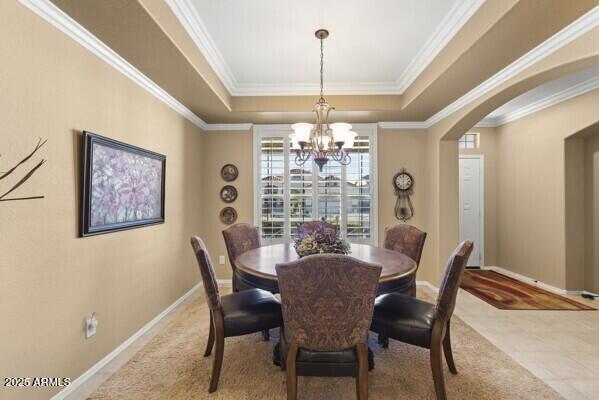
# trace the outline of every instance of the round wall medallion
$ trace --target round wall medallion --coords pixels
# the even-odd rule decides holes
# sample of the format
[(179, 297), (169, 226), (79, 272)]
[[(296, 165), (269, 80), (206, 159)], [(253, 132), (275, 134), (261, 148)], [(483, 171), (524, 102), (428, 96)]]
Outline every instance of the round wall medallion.
[(237, 189), (234, 186), (230, 185), (226, 185), (221, 189), (220, 194), (221, 199), (226, 203), (231, 203), (235, 201), (238, 195)]
[(235, 165), (231, 164), (227, 164), (222, 167), (221, 172), (221, 176), (224, 180), (229, 182), (233, 181), (237, 178), (239, 173), (238, 169)]
[(230, 225), (234, 223), (237, 219), (237, 212), (234, 208), (230, 207), (226, 207), (221, 210), (220, 214), (220, 218), (221, 222), (227, 225)]

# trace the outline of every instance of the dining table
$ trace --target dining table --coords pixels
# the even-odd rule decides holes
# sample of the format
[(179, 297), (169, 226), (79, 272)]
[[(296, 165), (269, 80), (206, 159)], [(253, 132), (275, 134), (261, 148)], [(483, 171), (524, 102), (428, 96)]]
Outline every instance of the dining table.
[[(238, 288), (242, 290), (248, 288), (258, 288), (275, 293), (279, 292), (277, 276), (275, 266), (278, 264), (291, 262), (300, 259), (292, 243), (282, 243), (262, 246), (243, 253), (235, 259), (235, 271)], [(350, 244), (350, 256), (365, 262), (378, 264), (382, 266), (381, 274), (379, 279), (378, 294), (396, 292), (405, 287), (406, 280), (411, 279), (417, 268), (416, 262), (406, 255), (395, 251), (366, 244)], [(275, 365), (280, 365), (279, 343), (274, 348), (273, 361)], [(369, 370), (374, 367), (371, 350), (369, 352)]]

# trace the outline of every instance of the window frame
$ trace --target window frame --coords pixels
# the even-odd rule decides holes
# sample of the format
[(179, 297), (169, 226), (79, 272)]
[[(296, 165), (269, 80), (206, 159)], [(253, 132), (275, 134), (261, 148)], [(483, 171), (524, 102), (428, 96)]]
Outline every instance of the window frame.
[[(468, 132), (464, 134), (458, 139), (458, 148), (461, 150), (474, 150), (479, 148), (479, 134), (476, 132)], [(468, 147), (466, 146), (471, 143), (472, 143), (473, 147)], [(473, 138), (473, 140), (469, 140), (469, 136)]]
[[(289, 212), (290, 197), (289, 193), (290, 177), (289, 165), (294, 161), (288, 159), (289, 149), (289, 134), (294, 132), (289, 124), (270, 124), (268, 125), (254, 125), (252, 129), (253, 141), (253, 192), (252, 196), (253, 204), (253, 220), (255, 226), (260, 226), (261, 208), (260, 192), (261, 174), (261, 142), (263, 138), (276, 137), (284, 138), (284, 152), (285, 156), (284, 169), (285, 178), (284, 185), (284, 228), (283, 239), (262, 239), (265, 244), (291, 243)], [(351, 243), (369, 244), (374, 246), (378, 246), (378, 177), (377, 124), (353, 124), (352, 130), (360, 136), (369, 136), (369, 163), (370, 205), (370, 229), (371, 235), (369, 239), (359, 240), (350, 240)], [(343, 194), (340, 213), (342, 220), (341, 227), (344, 237), (346, 233), (347, 203), (345, 185), (342, 185)], [(318, 204), (314, 199), (312, 203), (313, 215), (318, 213)], [(314, 193), (318, 190), (313, 186)], [(310, 166), (314, 163), (311, 159)]]

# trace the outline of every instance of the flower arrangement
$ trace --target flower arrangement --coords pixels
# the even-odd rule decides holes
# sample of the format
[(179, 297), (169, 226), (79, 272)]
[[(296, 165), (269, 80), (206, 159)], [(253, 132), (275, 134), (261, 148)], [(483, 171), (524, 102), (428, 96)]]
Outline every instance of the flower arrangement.
[(350, 244), (345, 240), (340, 238), (338, 230), (334, 226), (324, 222), (311, 223), (310, 229), (299, 229), (299, 236), (295, 241), (295, 250), (300, 257), (315, 254), (331, 253), (340, 254), (350, 254)]

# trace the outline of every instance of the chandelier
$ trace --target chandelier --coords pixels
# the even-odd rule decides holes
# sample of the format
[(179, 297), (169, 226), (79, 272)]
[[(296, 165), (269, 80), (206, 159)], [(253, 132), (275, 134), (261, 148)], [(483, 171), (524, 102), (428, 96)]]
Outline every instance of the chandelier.
[(300, 167), (312, 158), (321, 171), (324, 165), (330, 160), (336, 161), (343, 165), (349, 164), (351, 159), (346, 149), (352, 148), (357, 133), (351, 131), (352, 125), (345, 123), (334, 123), (329, 125), (328, 119), (330, 111), (335, 109), (324, 99), (323, 89), (324, 51), (324, 40), (330, 35), (326, 29), (320, 29), (315, 32), (316, 38), (320, 40), (320, 97), (313, 109), (315, 116), (315, 124), (307, 123), (297, 123), (291, 126), (295, 133), (290, 134), (292, 149), (296, 151), (295, 163)]

